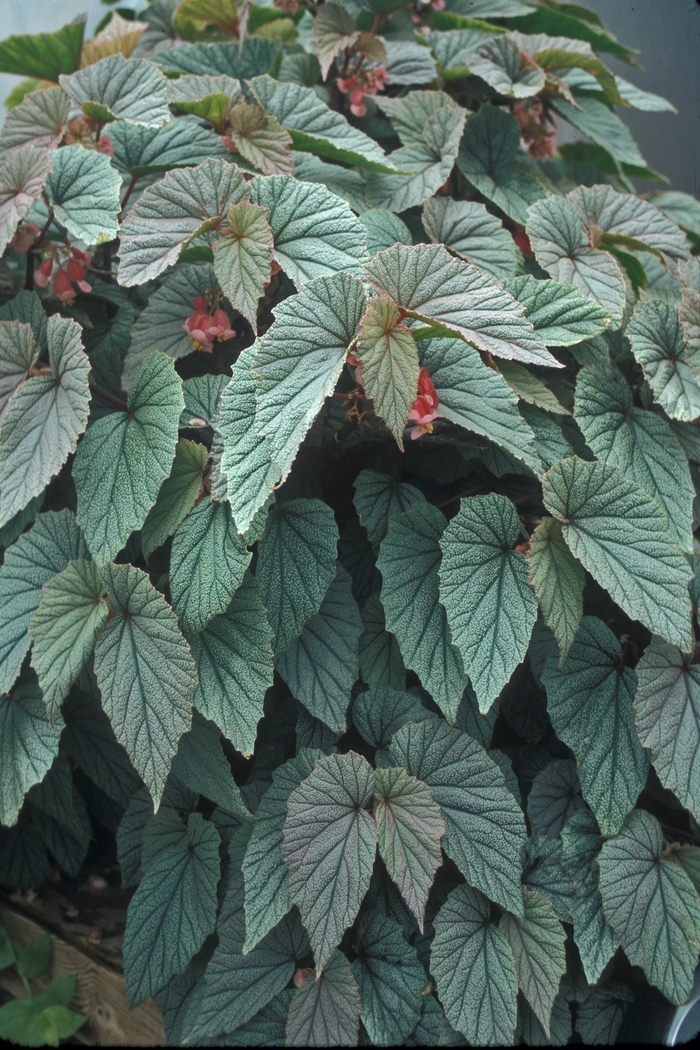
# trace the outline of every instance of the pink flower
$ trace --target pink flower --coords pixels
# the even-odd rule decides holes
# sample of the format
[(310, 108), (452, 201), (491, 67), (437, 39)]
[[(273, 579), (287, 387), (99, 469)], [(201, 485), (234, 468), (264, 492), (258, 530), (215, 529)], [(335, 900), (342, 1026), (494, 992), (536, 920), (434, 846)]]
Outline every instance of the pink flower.
[(92, 288), (85, 280), (85, 272), (84, 268), (77, 258), (70, 258), (66, 266), (66, 271), (70, 281), (76, 284), (80, 290), (86, 293), (91, 292)]
[(44, 288), (48, 286), (49, 281), (53, 268), (53, 259), (49, 257), (42, 262), (34, 275), (34, 283), (40, 287)]
[(355, 86), (357, 82), (357, 77), (352, 76), (344, 79), (340, 78), (337, 82), (339, 90), (344, 93), (350, 92)]
[(438, 411), (439, 398), (432, 381), (426, 368), (421, 368), (418, 383), (418, 393), (409, 413), (409, 420), (416, 424), (411, 430), (411, 439), (415, 440), (425, 433), (432, 433), (432, 422), (437, 418), (444, 418), (443, 414)]
[(210, 329), (210, 333), (216, 336), (217, 340), (221, 342), (235, 337), (236, 333), (230, 326), (230, 320), (224, 309), (218, 308), (214, 313), (211, 319)]
[(210, 331), (211, 319), (209, 315), (203, 311), (195, 310), (187, 319), (185, 323), (182, 327), (188, 334), (195, 349), (210, 353), (213, 351), (213, 335), (210, 339)]
[(209, 303), (207, 298), (204, 294), (203, 296), (197, 296), (193, 302), (193, 306), (195, 311), (201, 311), (206, 312), (208, 308)]
[(33, 222), (29, 222), (19, 226), (12, 239), (9, 246), (22, 255), (27, 253), (39, 231), (39, 226)]
[(354, 353), (349, 353), (347, 356), (347, 363), (354, 368), (356, 381), (359, 386), (363, 386), (363, 381), (361, 371), (361, 362)]
[(105, 155), (110, 156), (114, 155), (114, 148), (112, 140), (109, 136), (103, 135), (97, 143), (95, 147), (96, 151)]
[(444, 10), (446, 4), (445, 0), (431, 0), (431, 4), (433, 11), (438, 12)]
[(75, 297), (75, 293), (69, 275), (63, 268), (59, 268), (54, 278), (53, 285), (53, 294), (63, 302), (72, 303)]

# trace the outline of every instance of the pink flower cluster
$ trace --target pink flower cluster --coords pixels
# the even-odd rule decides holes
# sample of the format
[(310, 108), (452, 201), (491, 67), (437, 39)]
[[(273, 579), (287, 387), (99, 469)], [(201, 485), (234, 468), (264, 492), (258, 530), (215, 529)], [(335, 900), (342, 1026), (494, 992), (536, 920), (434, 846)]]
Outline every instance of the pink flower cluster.
[(20, 254), (26, 254), (33, 243), (39, 232), (39, 227), (36, 223), (29, 222), (19, 226), (16, 231), (10, 243), (10, 247)]
[(523, 140), (528, 147), (529, 154), (536, 159), (542, 159), (552, 155), (556, 148), (556, 130), (553, 125), (549, 123), (542, 103), (538, 98), (531, 102), (516, 102), (512, 104), (512, 111), (520, 127)]
[(196, 298), (193, 303), (194, 310), (182, 327), (188, 334), (195, 349), (208, 353), (213, 353), (213, 340), (222, 341), (233, 338), (236, 334), (230, 325), (230, 320), (224, 309), (216, 308), (213, 313), (209, 313), (209, 304), (205, 295)]
[(350, 96), (350, 112), (357, 117), (364, 117), (368, 111), (364, 103), (364, 95), (375, 95), (383, 90), (388, 76), (387, 70), (382, 65), (374, 68), (361, 70), (359, 74), (344, 79), (340, 78), (337, 82), (340, 91)]
[[(89, 265), (92, 260), (92, 254), (72, 247), (70, 256), (64, 264), (58, 263), (58, 258), (52, 255), (46, 258), (39, 266), (34, 276), (34, 282), (38, 286), (46, 289), (53, 278), (53, 295), (69, 305), (74, 301), (76, 293), (74, 285), (81, 291), (85, 293), (91, 292), (92, 288), (85, 279), (85, 265)], [(58, 264), (54, 273), (54, 265)]]

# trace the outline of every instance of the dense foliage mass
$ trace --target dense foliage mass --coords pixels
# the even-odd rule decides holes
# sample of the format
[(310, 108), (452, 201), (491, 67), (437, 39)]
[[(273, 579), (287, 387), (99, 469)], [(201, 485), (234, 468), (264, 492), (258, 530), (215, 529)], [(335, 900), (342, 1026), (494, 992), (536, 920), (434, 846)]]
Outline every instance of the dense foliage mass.
[[(124, 934), (124, 979), (132, 1006), (153, 995), (172, 1045), (548, 1045), (613, 1042), (628, 1004), (654, 987), (676, 1005), (689, 997), (700, 946), (700, 671), (695, 654), (700, 555), (695, 553), (700, 447), (700, 205), (682, 192), (634, 193), (633, 178), (655, 179), (615, 108), (673, 109), (607, 69), (604, 58), (634, 59), (587, 8), (554, 0), (342, 0), (275, 0), (276, 7), (221, 0), (152, 0), (139, 13), (110, 11), (93, 41), (83, 41), (84, 24), (0, 43), (0, 70), (24, 75), (0, 134), (0, 778), (0, 883), (39, 889), (53, 867), (75, 880), (116, 852), (123, 886), (134, 887)], [(577, 142), (557, 146), (555, 120), (581, 132)]]

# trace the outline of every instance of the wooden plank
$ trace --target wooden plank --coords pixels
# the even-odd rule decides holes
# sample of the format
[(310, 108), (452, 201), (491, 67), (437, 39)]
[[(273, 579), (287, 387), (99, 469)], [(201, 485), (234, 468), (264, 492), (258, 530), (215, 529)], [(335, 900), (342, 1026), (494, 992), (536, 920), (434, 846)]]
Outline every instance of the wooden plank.
[[(48, 974), (33, 983), (41, 990), (54, 980), (76, 974), (76, 993), (72, 1008), (89, 1018), (75, 1038), (88, 1045), (115, 1046), (165, 1046), (166, 1042), (160, 1013), (152, 1000), (148, 1000), (132, 1011), (128, 1009), (121, 967), (120, 945), (124, 922), (118, 922), (122, 930), (106, 938), (106, 945), (91, 945), (86, 939), (87, 927), (84, 922), (68, 925), (63, 921), (56, 922), (55, 917), (61, 914), (62, 895), (49, 893), (31, 904), (0, 898), (0, 917), (11, 937), (24, 944), (48, 931), (52, 938), (52, 958)], [(0, 987), (15, 996), (25, 995), (23, 984), (12, 970), (2, 970), (0, 974)], [(113, 909), (115, 914), (123, 915), (123, 909)], [(102, 908), (103, 923), (107, 909)]]

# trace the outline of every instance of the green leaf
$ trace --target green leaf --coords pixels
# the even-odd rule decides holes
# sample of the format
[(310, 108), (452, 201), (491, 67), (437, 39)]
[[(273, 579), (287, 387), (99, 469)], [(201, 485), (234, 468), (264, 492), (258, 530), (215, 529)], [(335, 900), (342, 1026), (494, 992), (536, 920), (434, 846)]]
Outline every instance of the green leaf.
[(616, 934), (630, 962), (642, 968), (649, 982), (657, 987), (674, 1004), (684, 1003), (690, 994), (697, 960), (700, 935), (700, 901), (690, 878), (682, 868), (664, 857), (662, 832), (658, 821), (648, 812), (635, 810), (628, 818), (619, 834), (604, 844), (599, 855), (600, 887), (606, 917)]
[(0, 569), (0, 693), (8, 693), (15, 681), (31, 642), (28, 630), (29, 624), (43, 597), (43, 587), (53, 576), (62, 571), (71, 560), (90, 557), (87, 546), (73, 514), (65, 510), (58, 513), (48, 513), (40, 515), (35, 525), (5, 552), (4, 561)]
[(652, 499), (615, 467), (571, 457), (560, 461), (543, 477), (544, 506), (562, 523), (563, 536), (572, 553), (631, 618), (641, 620), (649, 629), (686, 650), (691, 649), (689, 601), (687, 590), (690, 571), (669, 531), (665, 514)]
[(125, 980), (128, 1000), (131, 1009), (163, 987), (174, 974), (181, 972), (215, 927), (217, 900), (216, 892), (220, 874), (219, 837), (214, 825), (206, 822), (199, 813), (191, 813), (180, 840), (164, 847), (145, 873), (128, 907), (124, 943)]
[(61, 75), (59, 79), (61, 86), (86, 115), (102, 124), (114, 120), (122, 120), (147, 127), (157, 128), (167, 123), (171, 118), (167, 98), (167, 80), (155, 64), (144, 59), (125, 58), (121, 53), (115, 53), (68, 75)]
[(342, 115), (329, 108), (319, 97), (314, 89), (289, 82), (280, 82), (267, 75), (255, 77), (250, 83), (249, 88), (255, 100), (290, 133), (294, 148), (371, 171), (392, 172), (397, 170), (375, 141), (348, 123)]
[(245, 955), (241, 951), (245, 936), (242, 879), (238, 876), (230, 879), (227, 893), (217, 925), (218, 945), (207, 967), (201, 992), (188, 1014), (184, 1044), (198, 1042), (204, 1036), (217, 1037), (223, 1032), (235, 1031), (252, 1018), (286, 987), (293, 975), (297, 964), (308, 952), (308, 942), (296, 912), (285, 918), (254, 948)]
[(386, 621), (383, 607), (378, 594), (370, 594), (360, 611), (363, 627), (358, 649), (362, 679), (370, 689), (379, 689), (383, 687), (394, 689), (403, 689), (406, 683), (406, 673), (397, 636), (386, 631)]
[(17, 320), (31, 325), (34, 338), (44, 352), (48, 348), (47, 335), (47, 326), (48, 320), (40, 299), (36, 292), (28, 292), (22, 288), (13, 298), (8, 300), (0, 309), (0, 319), (4, 321)]
[(39, 357), (40, 349), (35, 341), (31, 325), (17, 320), (0, 321), (0, 419), (11, 396), (25, 379), (29, 370)]
[(177, 268), (149, 298), (148, 305), (137, 318), (132, 328), (130, 344), (125, 358), (122, 382), (124, 389), (129, 390), (140, 367), (147, 356), (155, 351), (159, 351), (176, 360), (193, 352), (193, 342), (184, 327), (185, 322), (192, 312), (194, 299), (217, 287), (217, 281), (211, 264), (196, 264), (182, 263)]
[(32, 91), (7, 115), (0, 131), (0, 148), (3, 152), (30, 145), (52, 149), (59, 144), (68, 117), (70, 101), (65, 92), (57, 86)]
[(437, 716), (423, 706), (420, 699), (414, 694), (388, 687), (377, 687), (358, 694), (354, 700), (352, 710), (353, 723), (367, 743), (372, 747), (385, 749), (390, 744), (393, 733), (409, 722), (420, 721)]
[(450, 421), (485, 437), (521, 460), (538, 473), (542, 466), (535, 444), (535, 435), (517, 411), (518, 401), (514, 392), (499, 372), (485, 365), (476, 350), (455, 339), (438, 338), (420, 342), (420, 364), (427, 367), (440, 399), (440, 409)]
[(527, 802), (527, 812), (534, 833), (554, 838), (559, 836), (570, 817), (585, 805), (581, 795), (581, 789), (575, 763), (568, 759), (556, 759), (547, 764), (533, 779)]
[(625, 476), (639, 485), (666, 513), (670, 533), (682, 550), (692, 551), (692, 507), (694, 492), (687, 461), (667, 422), (657, 413), (634, 409), (632, 391), (620, 373), (603, 365), (590, 365), (580, 371), (577, 380), (575, 400), (575, 418), (588, 444), (599, 460), (619, 468)]
[(378, 252), (390, 247), (396, 243), (411, 244), (412, 240), (410, 232), (404, 222), (389, 210), (377, 208), (373, 208), (360, 215), (360, 220), (367, 231), (367, 245), (370, 258)]
[(535, 164), (520, 152), (520, 128), (513, 116), (489, 104), (481, 105), (479, 112), (469, 118), (460, 145), (457, 164), (461, 172), (475, 188), (513, 220), (522, 225), (527, 221), (528, 208), (537, 201), (556, 190)]
[(471, 72), (486, 82), (500, 95), (517, 99), (534, 97), (545, 88), (545, 72), (538, 64), (522, 63), (521, 50), (518, 41), (509, 36), (497, 35), (483, 43), (475, 53), (464, 56)]
[(557, 734), (574, 752), (578, 765), (578, 773), (584, 797), (591, 807), (604, 834), (616, 834), (635, 803), (646, 782), (649, 761), (648, 756), (639, 743), (635, 729), (633, 703), (636, 686), (636, 675), (632, 669), (623, 665), (620, 644), (608, 627), (595, 617), (585, 616), (582, 621), (568, 655), (559, 668), (554, 657), (549, 658), (543, 679), (548, 695), (548, 711)]
[(440, 808), (447, 829), (442, 845), (468, 881), (501, 905), (516, 914), (522, 914), (520, 875), (520, 852), (525, 839), (525, 825), (522, 810), (506, 786), (503, 774), (497, 765), (473, 739), (439, 720), (408, 723), (393, 734), (389, 752), (395, 764), (405, 766), (408, 773), (427, 784)]
[(258, 37), (246, 37), (242, 45), (237, 41), (210, 44), (200, 43), (173, 48), (169, 47), (161, 51), (158, 57), (159, 63), (166, 72), (219, 75), (224, 74), (236, 79), (243, 80), (257, 76), (267, 71), (274, 62), (280, 50), (279, 42)]
[(415, 916), (422, 933), (427, 901), (436, 872), (443, 862), (440, 841), (446, 830), (445, 823), (428, 786), (399, 768), (381, 768), (376, 770), (375, 805), (379, 852), (386, 864), (388, 873), (398, 887), (408, 906)]
[(583, 809), (574, 814), (562, 831), (562, 863), (574, 886), (571, 910), (574, 927), (574, 938), (580, 954), (587, 980), (592, 984), (596, 983), (618, 946), (617, 938), (605, 918), (599, 887), (599, 870), (597, 858), (602, 842), (595, 819), (590, 811)]
[(487, 711), (524, 657), (537, 614), (537, 602), (527, 577), (527, 564), (522, 554), (512, 549), (519, 537), (520, 525), (514, 506), (504, 497), (492, 494), (461, 501), (459, 513), (448, 525), (441, 541), (443, 559), (440, 571), (440, 599), (446, 610), (452, 637), (464, 660), (465, 667), (478, 698), (480, 710)]
[(653, 638), (637, 667), (638, 687), (635, 703), (637, 730), (642, 745), (650, 749), (653, 763), (663, 786), (674, 792), (683, 806), (691, 811), (697, 819), (700, 813), (700, 673), (689, 657), (659, 638)]
[(556, 915), (564, 922), (571, 922), (572, 918), (573, 884), (562, 864), (562, 846), (560, 840), (534, 834), (527, 839), (523, 852), (523, 871), (522, 880), (523, 886), (534, 891), (551, 903)]
[(75, 237), (89, 245), (99, 244), (110, 241), (116, 237), (118, 232), (118, 217), (121, 207), (120, 195), (121, 179), (106, 156), (93, 150), (86, 150), (77, 145), (69, 146), (51, 152), (52, 170), (47, 180), (45, 191), (56, 218)]
[(552, 106), (556, 113), (592, 141), (606, 150), (619, 163), (636, 167), (647, 168), (646, 162), (626, 124), (603, 102), (582, 93), (575, 94), (576, 107), (561, 99), (552, 99)]
[(560, 980), (566, 969), (564, 945), (566, 937), (565, 932), (548, 901), (526, 889), (523, 893), (524, 916), (521, 920), (507, 912), (502, 918), (499, 927), (512, 951), (519, 986), (548, 1037), (554, 1001), (558, 993)]
[(190, 727), (192, 696), (196, 682), (195, 668), (188, 646), (179, 631), (175, 616), (163, 597), (151, 585), (146, 574), (130, 565), (106, 565), (101, 573), (110, 604), (115, 614), (102, 631), (95, 648), (95, 672), (102, 697), (102, 703), (117, 736), (133, 764), (144, 780), (157, 808), (160, 803), (171, 762), (181, 736)]
[[(371, 207), (387, 208), (398, 212), (422, 204), (437, 191), (449, 177), (455, 163), (467, 113), (442, 92), (411, 92), (405, 99), (382, 98), (380, 106), (389, 116), (404, 145), (389, 155), (389, 160), (397, 169), (412, 173), (409, 177), (374, 173), (368, 178), (366, 196)], [(430, 95), (436, 101), (426, 106), (423, 101)], [(414, 124), (410, 134), (406, 134), (406, 124)]]
[(154, 279), (177, 261), (183, 248), (201, 233), (218, 227), (231, 206), (247, 198), (249, 191), (241, 173), (235, 164), (214, 157), (193, 168), (170, 170), (165, 177), (147, 189), (129, 211), (120, 228), (120, 259), (118, 277), (120, 284), (130, 286)]
[(266, 791), (255, 814), (255, 821), (243, 861), (242, 870), (245, 883), (245, 942), (243, 949), (247, 954), (270, 932), (293, 906), (289, 893), (288, 872), (282, 856), (283, 826), (287, 816), (287, 800), (291, 794), (312, 771), (317, 760), (324, 756), (322, 751), (301, 749), (296, 756), (273, 771), (271, 785)]
[(70, 561), (65, 569), (46, 584), (41, 602), (31, 621), (29, 628), (33, 641), (32, 664), (37, 672), (45, 703), (51, 719), (56, 716), (73, 683), (92, 652), (96, 640), (109, 614), (97, 566), (91, 560)]
[(96, 695), (89, 695), (80, 688), (74, 688), (64, 705), (62, 713), (66, 722), (61, 741), (61, 746), (91, 780), (123, 809), (127, 808), (134, 793), (139, 789), (140, 778), (129, 761), (123, 748), (118, 743), (108, 719)]
[(517, 1013), (517, 980), (512, 950), (502, 932), (489, 922), (490, 907), (487, 899), (477, 890), (469, 886), (459, 886), (450, 893), (434, 921), (435, 934), (430, 957), (430, 963), (447, 1020), (473, 1044), (484, 1046), (512, 1045)]
[(271, 633), (260, 595), (260, 583), (247, 572), (224, 614), (213, 618), (194, 640), (192, 650), (197, 669), (198, 681), (194, 696), (194, 705), (199, 711), (218, 725), (222, 732), (243, 755), (250, 756), (254, 747), (258, 723), (263, 714), (263, 702), (266, 691), (273, 683), (273, 669)]
[(0, 1010), (0, 1036), (14, 1044), (32, 1047), (50, 1046), (58, 1047), (61, 1040), (71, 1037), (86, 1022), (86, 1017), (70, 1011), (64, 1003), (72, 999), (76, 977), (72, 976), (52, 983), (39, 995), (10, 1000)]
[(362, 275), (362, 266), (369, 258), (365, 243), (365, 229), (346, 203), (323, 186), (299, 181), (292, 176), (277, 175), (255, 178), (251, 185), (251, 198), (254, 203), (269, 210), (268, 221), (274, 237), (273, 257), (298, 287), (316, 278), (344, 271), (358, 277)]
[(398, 244), (376, 256), (365, 269), (368, 279), (378, 295), (389, 296), (401, 307), (406, 315), (438, 328), (437, 334), (454, 334), (481, 350), (492, 353), (496, 356), (553, 367), (561, 367), (546, 349), (523, 314), (523, 309), (502, 287), (495, 279), (467, 263), (453, 257), (440, 245), (418, 245), (411, 247)]
[(343, 954), (333, 950), (324, 968), (315, 981), (308, 977), (291, 999), (287, 1024), (285, 1045), (304, 1047), (357, 1046), (360, 1012), (360, 993), (349, 962)]
[[(219, 136), (209, 129), (181, 120), (173, 120), (159, 128), (150, 128), (121, 121), (113, 123), (108, 132), (114, 148), (112, 162), (119, 171), (137, 178), (155, 173), (166, 172), (171, 169), (195, 166), (207, 157), (224, 157), (228, 154)], [(171, 85), (182, 83), (181, 81), (168, 81), (168, 90)]]
[(39, 495), (76, 447), (80, 435), (87, 425), (89, 396), (88, 381), (89, 362), (83, 350), (80, 326), (71, 320), (55, 316), (49, 319), (48, 329), (50, 370), (24, 381), (9, 399), (0, 426), (0, 526), (4, 524), (27, 505), (32, 498)]
[(169, 580), (173, 606), (184, 633), (190, 638), (202, 630), (213, 617), (226, 611), (235, 592), (241, 583), (251, 557), (242, 540), (237, 536), (229, 505), (206, 499), (197, 504), (180, 525), (173, 538)]
[(254, 1046), (263, 1047), (278, 1046), (283, 1047), (285, 1043), (285, 1034), (290, 1001), (294, 994), (294, 989), (285, 989), (279, 993), (248, 1022), (231, 1033), (227, 1033), (224, 1037), (228, 1046), (250, 1047)]
[(630, 986), (618, 981), (604, 981), (589, 991), (578, 1005), (576, 1015), (576, 1030), (587, 1045), (614, 1045), (625, 1014), (635, 999), (635, 993)]
[(575, 560), (563, 539), (561, 523), (552, 518), (544, 518), (531, 537), (527, 556), (529, 581), (533, 586), (547, 626), (553, 631), (560, 650), (560, 662), (566, 658), (583, 615), (583, 591), (585, 580), (584, 568)]
[(362, 629), (362, 623), (357, 605), (352, 595), (350, 575), (339, 563), (334, 577), (317, 613), (307, 621), (299, 637), (293, 641), (277, 660), (277, 669), (296, 698), (302, 702), (309, 712), (338, 733), (346, 732), (346, 715), (352, 688), (359, 675), (358, 645)]
[(259, 544), (256, 574), (262, 585), (262, 598), (273, 632), (273, 646), (276, 653), (282, 653), (301, 633), (307, 620), (317, 612), (336, 573), (336, 551), (338, 534), (331, 508), (319, 500), (299, 499), (276, 505), (269, 515), (264, 534)]
[(155, 503), (147, 515), (141, 530), (141, 543), (146, 559), (175, 532), (190, 512), (201, 489), (208, 453), (206, 446), (182, 438), (176, 443), (175, 456), (170, 473), (161, 486)]
[(524, 304), (526, 317), (530, 320), (537, 334), (547, 346), (567, 346), (577, 343), (606, 331), (612, 325), (612, 318), (605, 310), (575, 288), (554, 280), (546, 281), (536, 280), (529, 276), (518, 276), (503, 282), (504, 286), (516, 300)]
[(222, 468), (228, 479), (228, 496), (238, 533), (245, 534), (279, 479), (279, 472), (271, 458), (269, 443), (266, 437), (256, 433), (255, 377), (252, 368), (254, 351), (252, 346), (240, 354), (233, 366), (233, 376), (222, 393), (217, 420), (217, 428), (223, 440)]
[[(333, 193), (350, 204), (353, 211), (361, 214), (367, 207), (365, 196), (366, 190), (366, 180), (358, 170), (323, 161), (309, 153), (296, 150), (293, 154), (294, 160), (294, 173), (297, 179), (302, 181), (322, 184)], [(368, 238), (368, 247), (372, 255), (371, 244)], [(361, 215), (359, 220), (366, 226)]]
[(375, 411), (384, 420), (403, 451), (403, 431), (407, 424), (410, 410), (417, 395), (419, 368), (418, 352), (414, 338), (409, 329), (399, 323), (400, 311), (392, 299), (378, 298), (370, 301), (362, 321), (362, 326), (358, 340), (357, 356), (361, 361), (363, 385), (367, 396), (372, 399)]
[(408, 483), (395, 481), (391, 476), (367, 468), (359, 473), (354, 483), (355, 495), (353, 500), (360, 522), (367, 532), (373, 547), (376, 551), (386, 536), (390, 519), (407, 510), (415, 503), (422, 503), (426, 501), (421, 491)]
[(12, 239), (21, 220), (25, 218), (33, 204), (39, 199), (52, 167), (51, 160), (45, 150), (30, 144), (6, 154), (0, 167), (0, 248), (3, 252)]
[(257, 432), (268, 439), (272, 459), (278, 466), (283, 481), (290, 470), (300, 444), (327, 397), (331, 394), (342, 370), (348, 348), (358, 329), (365, 306), (365, 297), (361, 282), (348, 274), (340, 273), (330, 277), (321, 277), (308, 284), (298, 295), (289, 297), (276, 307), (274, 324), (256, 345), (253, 367), (256, 380), (256, 409), (255, 422)]
[(343, 755), (332, 755), (319, 759), (312, 772), (290, 795), (287, 805), (288, 815), (284, 824), (282, 854), (289, 872), (289, 887), (291, 899), (298, 907), (311, 942), (317, 969), (322, 970), (329, 961), (346, 928), (352, 924), (369, 886), (377, 843), (377, 831), (374, 821), (365, 808), (374, 791), (374, 772), (364, 758), (353, 752)]
[(588, 233), (574, 205), (566, 198), (550, 197), (533, 205), (528, 214), (527, 233), (538, 262), (557, 282), (575, 287), (585, 296), (595, 301), (620, 325), (626, 296), (623, 272), (616, 259), (609, 253), (589, 246)]
[(411, 509), (391, 519), (380, 549), (377, 565), (383, 579), (381, 600), (386, 614), (387, 628), (396, 636), (406, 665), (418, 674), (423, 684), (448, 719), (454, 721), (459, 703), (466, 684), (466, 677), (459, 652), (452, 642), (445, 611), (438, 598), (438, 575), (441, 559), (439, 541), (445, 527), (445, 518), (437, 508), (427, 503), (415, 503)]
[(0, 753), (2, 757), (0, 785), (0, 824), (15, 825), (26, 794), (33, 785), (40, 783), (48, 772), (58, 752), (58, 742), (64, 725), (59, 713), (51, 726), (36, 677), (32, 671), (26, 671), (10, 692), (0, 694)]
[(78, 496), (77, 518), (84, 530), (92, 553), (101, 562), (115, 556), (123, 547), (132, 531), (141, 527), (155, 502), (162, 484), (169, 475), (174, 460), (180, 414), (184, 406), (181, 383), (171, 360), (159, 352), (148, 356), (140, 368), (129, 394), (127, 411), (112, 413), (97, 420), (91, 425), (76, 454), (73, 471)]
[(326, 80), (333, 61), (339, 53), (354, 43), (358, 35), (355, 29), (355, 21), (345, 9), (335, 4), (322, 5), (313, 21), (313, 36), (321, 69), (322, 79)]
[(690, 421), (700, 417), (700, 390), (689, 365), (685, 350), (685, 336), (679, 318), (678, 311), (668, 303), (653, 300), (639, 303), (625, 332), (637, 361), (642, 367), (655, 397), (669, 417), (683, 421)]
[(500, 279), (514, 276), (518, 271), (519, 263), (518, 250), (511, 235), (503, 226), (499, 219), (487, 211), (484, 205), (471, 201), (456, 201), (448, 197), (432, 197), (424, 206), (422, 220), (426, 232), (433, 242), (445, 245), (461, 258)]
[(71, 73), (79, 67), (85, 27), (85, 20), (81, 19), (70, 23), (53, 33), (11, 36), (2, 41), (0, 45), (0, 72), (10, 73), (24, 77), (34, 77), (40, 80), (56, 81), (60, 73)]
[(242, 800), (239, 790), (234, 780), (230, 765), (221, 747), (219, 730), (212, 722), (205, 720), (196, 710), (193, 715), (192, 728), (180, 738), (177, 752), (172, 763), (172, 773), (184, 784), (197, 795), (202, 795), (235, 816), (240, 821), (248, 820), (250, 815)]
[(357, 981), (362, 1005), (361, 1019), (374, 1046), (390, 1046), (403, 1045), (419, 1023), (422, 1001), (422, 993), (425, 986), (425, 972), (416, 955), (415, 949), (408, 944), (398, 923), (376, 911), (366, 911), (358, 923), (354, 944), (358, 957), (351, 968)]
[(272, 232), (267, 221), (267, 209), (246, 201), (240, 201), (228, 210), (221, 238), (214, 247), (214, 271), (223, 291), (233, 306), (249, 321), (255, 333), (257, 329), (257, 312), (258, 302), (270, 277), (270, 253), (273, 248)]
[(282, 127), (274, 117), (269, 116), (256, 104), (243, 103), (234, 109), (230, 116), (229, 138), (245, 160), (264, 175), (294, 175), (295, 159), (291, 148), (292, 140), (288, 131)]
[(182, 76), (174, 80), (167, 80), (167, 95), (170, 106), (180, 112), (192, 114), (213, 124), (218, 128), (222, 128), (234, 104), (241, 100), (241, 87), (237, 80), (225, 74), (207, 74), (201, 75), (191, 74)]

